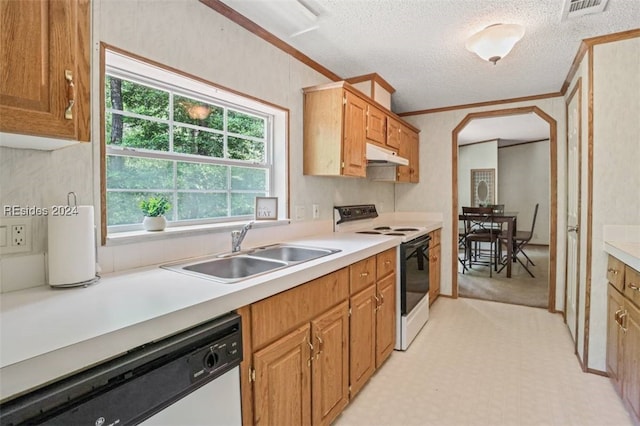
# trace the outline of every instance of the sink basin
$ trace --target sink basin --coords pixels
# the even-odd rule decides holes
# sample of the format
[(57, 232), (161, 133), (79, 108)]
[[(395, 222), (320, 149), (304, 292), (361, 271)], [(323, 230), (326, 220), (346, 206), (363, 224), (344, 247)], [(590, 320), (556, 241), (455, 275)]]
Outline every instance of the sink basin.
[(163, 268), (194, 275), (207, 277), (214, 280), (227, 283), (231, 283), (270, 271), (287, 266), (286, 262), (251, 257), (243, 255), (223, 258), (216, 258), (195, 263), (171, 265), (163, 265)]
[(331, 254), (336, 252), (336, 250), (319, 248), (315, 248), (296, 246), (280, 245), (255, 250), (251, 255), (256, 257), (274, 259), (290, 262), (301, 262), (311, 260)]
[(271, 246), (262, 247), (239, 253), (231, 253), (194, 261), (161, 265), (162, 268), (207, 279), (224, 283), (234, 283), (264, 273), (291, 266), (335, 253), (341, 250), (278, 244)]

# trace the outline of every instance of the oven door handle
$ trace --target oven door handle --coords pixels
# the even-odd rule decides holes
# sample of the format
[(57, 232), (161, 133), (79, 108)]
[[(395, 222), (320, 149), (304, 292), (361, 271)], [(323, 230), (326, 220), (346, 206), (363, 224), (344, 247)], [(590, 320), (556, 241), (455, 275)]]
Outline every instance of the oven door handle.
[(429, 247), (429, 243), (430, 238), (429, 238), (415, 242), (404, 243), (404, 247), (412, 249), (416, 248), (424, 247), (428, 248)]

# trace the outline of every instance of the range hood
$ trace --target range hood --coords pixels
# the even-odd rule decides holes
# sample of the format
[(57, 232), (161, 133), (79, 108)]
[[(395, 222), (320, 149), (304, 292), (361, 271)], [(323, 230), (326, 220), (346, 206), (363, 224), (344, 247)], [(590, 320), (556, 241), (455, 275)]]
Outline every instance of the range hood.
[(398, 156), (395, 152), (377, 146), (370, 143), (366, 143), (366, 158), (368, 166), (395, 166), (399, 165), (403, 166), (407, 166), (409, 163), (408, 159)]

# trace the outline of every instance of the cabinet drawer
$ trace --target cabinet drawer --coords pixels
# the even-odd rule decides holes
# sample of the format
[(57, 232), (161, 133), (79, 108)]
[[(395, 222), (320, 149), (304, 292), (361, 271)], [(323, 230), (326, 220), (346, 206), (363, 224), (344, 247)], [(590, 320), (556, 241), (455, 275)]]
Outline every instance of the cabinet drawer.
[(607, 273), (607, 278), (610, 283), (620, 291), (623, 292), (625, 266), (623, 262), (612, 256), (609, 256), (608, 260)]
[(429, 235), (431, 236), (430, 247), (433, 247), (437, 245), (440, 245), (441, 241), (441, 232), (438, 228), (438, 230), (431, 231)]
[(251, 326), (253, 349), (257, 349), (283, 335), (303, 323), (308, 321), (342, 301), (348, 299), (348, 267), (337, 271), (255, 303), (251, 305)]
[(394, 247), (383, 252), (377, 255), (376, 265), (376, 278), (379, 280), (395, 272), (396, 270), (396, 248)]
[(625, 279), (624, 288), (624, 293), (626, 297), (636, 305), (640, 307), (640, 273), (634, 269), (628, 266), (625, 266), (625, 271), (624, 275)]
[(368, 258), (353, 264), (349, 266), (350, 274), (350, 294), (354, 294), (375, 283), (376, 277), (376, 256), (372, 256)]

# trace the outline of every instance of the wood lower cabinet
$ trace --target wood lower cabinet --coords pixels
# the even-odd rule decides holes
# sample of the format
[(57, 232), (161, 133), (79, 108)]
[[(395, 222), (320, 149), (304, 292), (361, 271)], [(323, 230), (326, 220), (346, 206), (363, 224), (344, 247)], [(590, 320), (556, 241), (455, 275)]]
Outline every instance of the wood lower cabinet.
[(329, 425), (342, 411), (348, 403), (349, 399), (349, 306), (347, 300), (341, 304), (318, 318), (312, 321), (312, 342), (313, 349), (311, 365), (312, 369), (312, 425)]
[(32, 0), (28, 1), (0, 0), (0, 14), (2, 21), (0, 28), (0, 66), (3, 70), (0, 79), (0, 131), (83, 141), (90, 141), (89, 119), (90, 21), (89, 0)]
[(396, 248), (394, 247), (337, 271), (239, 309), (243, 323), (243, 360), (241, 370), (243, 425), (330, 425), (350, 401), (394, 350), (396, 332)]
[(619, 293), (611, 283), (608, 287), (608, 309), (607, 336), (607, 346), (606, 367), (607, 371), (617, 393), (622, 396), (622, 377), (621, 373), (622, 363), (622, 354), (623, 332), (619, 320), (619, 316), (624, 310), (624, 298), (620, 292)]
[(440, 243), (441, 235), (441, 230), (439, 229), (431, 232), (430, 234), (431, 238), (429, 250), (429, 303), (430, 305), (436, 300), (440, 293), (441, 275), (441, 268), (440, 264), (441, 252), (441, 247)]
[(627, 300), (625, 304), (625, 311), (626, 315), (623, 320), (625, 334), (623, 338), (623, 353), (622, 357), (623, 363), (622, 371), (623, 377), (623, 398), (626, 404), (631, 410), (637, 421), (640, 421), (640, 309), (632, 303)]
[(627, 265), (622, 271), (620, 262), (610, 257), (607, 275), (610, 281), (608, 288), (607, 356), (606, 364), (608, 373), (616, 390), (621, 396), (626, 406), (638, 422), (640, 422), (640, 283), (640, 273)]
[(392, 353), (394, 348), (396, 337), (396, 275), (393, 274), (377, 281), (378, 298), (380, 300), (376, 314), (376, 368), (380, 367)]
[(256, 425), (311, 425), (311, 378), (310, 361), (311, 355), (310, 342), (311, 336), (309, 323), (304, 326), (292, 332), (265, 348), (254, 353), (253, 362), (255, 373), (254, 396), (254, 419)]
[(392, 248), (375, 256), (370, 257), (350, 266), (351, 288), (352, 293), (350, 299), (351, 308), (350, 335), (350, 343), (351, 357), (350, 361), (351, 397), (356, 395), (373, 374), (391, 354), (395, 345), (396, 329), (396, 276), (395, 272), (396, 258), (396, 248)]
[(357, 394), (373, 374), (376, 368), (376, 347), (374, 343), (376, 339), (376, 312), (377, 308), (376, 299), (376, 290), (375, 285), (372, 285), (356, 294), (350, 298), (351, 311), (350, 322), (350, 378), (351, 396)]
[[(249, 309), (250, 322), (251, 348), (245, 348), (245, 357), (252, 360), (249, 376), (253, 378), (253, 407), (243, 407), (243, 424), (280, 425), (329, 425), (349, 402), (349, 272), (347, 267), (337, 271), (255, 303)], [(242, 402), (252, 401), (249, 396)], [(245, 386), (252, 384), (242, 380)], [(249, 421), (252, 414), (253, 422)]]

